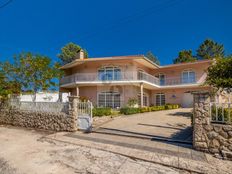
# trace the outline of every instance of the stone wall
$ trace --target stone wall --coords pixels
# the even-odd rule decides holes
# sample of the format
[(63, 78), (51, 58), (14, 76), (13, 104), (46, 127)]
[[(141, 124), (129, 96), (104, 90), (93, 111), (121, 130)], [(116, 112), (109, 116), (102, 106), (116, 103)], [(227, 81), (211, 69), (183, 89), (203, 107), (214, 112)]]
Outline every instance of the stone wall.
[(76, 131), (77, 129), (77, 111), (75, 106), (77, 99), (74, 97), (70, 97), (69, 108), (69, 109), (68, 113), (61, 113), (63, 112), (57, 113), (51, 112), (27, 111), (25, 110), (4, 108), (0, 109), (0, 124), (5, 124), (17, 126), (34, 128), (47, 130), (58, 131)]
[(210, 111), (210, 95), (207, 93), (195, 93), (194, 96), (194, 106), (193, 127), (193, 145), (195, 149), (215, 154), (220, 155), (225, 158), (230, 159), (232, 159), (232, 124), (220, 124), (212, 123), (211, 121), (210, 114), (209, 109)]

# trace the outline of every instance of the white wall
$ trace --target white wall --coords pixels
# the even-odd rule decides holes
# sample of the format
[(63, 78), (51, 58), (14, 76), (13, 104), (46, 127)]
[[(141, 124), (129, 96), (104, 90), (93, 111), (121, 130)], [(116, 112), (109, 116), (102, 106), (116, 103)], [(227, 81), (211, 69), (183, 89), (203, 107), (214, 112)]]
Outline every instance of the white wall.
[[(54, 93), (50, 92), (52, 93), (46, 92), (41, 92), (36, 94), (36, 102), (57, 102), (59, 98), (59, 93), (57, 92)], [(33, 101), (34, 96), (30, 94), (21, 94), (20, 97), (20, 101)], [(62, 102), (68, 102), (68, 96), (70, 96), (70, 94), (68, 93), (62, 93)]]

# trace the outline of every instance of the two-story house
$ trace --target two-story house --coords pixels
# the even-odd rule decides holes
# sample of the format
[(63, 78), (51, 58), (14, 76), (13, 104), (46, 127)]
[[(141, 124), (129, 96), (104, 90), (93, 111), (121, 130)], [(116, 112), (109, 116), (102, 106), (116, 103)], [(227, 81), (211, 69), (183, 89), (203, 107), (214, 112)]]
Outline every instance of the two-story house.
[(206, 73), (205, 71), (213, 61), (207, 60), (198, 61), (190, 63), (184, 63), (161, 66), (154, 63), (142, 55), (128, 56), (103, 57), (101, 58), (91, 58), (85, 59), (82, 50), (78, 55), (77, 59), (72, 62), (61, 67), (61, 69), (65, 71), (65, 76), (60, 81), (60, 91), (69, 92), (73, 95), (84, 97), (92, 101), (95, 106), (100, 107), (106, 107), (119, 108), (125, 106), (128, 102), (129, 99), (137, 99), (140, 106), (163, 105), (168, 103), (173, 104), (179, 104), (183, 107), (192, 107), (193, 99), (191, 92), (194, 91), (210, 90), (210, 88), (202, 85), (206, 78)]

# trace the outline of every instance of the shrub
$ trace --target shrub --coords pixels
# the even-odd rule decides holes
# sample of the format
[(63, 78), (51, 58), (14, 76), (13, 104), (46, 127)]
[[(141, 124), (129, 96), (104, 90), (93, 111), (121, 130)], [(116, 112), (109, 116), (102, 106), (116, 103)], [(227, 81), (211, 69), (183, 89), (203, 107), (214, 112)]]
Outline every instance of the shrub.
[(130, 98), (128, 101), (127, 105), (130, 107), (133, 107), (138, 106), (138, 100), (134, 98)]
[(126, 115), (134, 114), (139, 113), (143, 113), (147, 112), (156, 111), (168, 109), (175, 109), (179, 108), (179, 105), (175, 104), (166, 104), (168, 105), (159, 106), (143, 107), (139, 108), (129, 107), (125, 107), (120, 109), (120, 113)]
[(150, 107), (141, 107), (140, 110), (141, 113), (148, 112), (150, 112), (150, 108), (149, 110)]
[(93, 114), (93, 116), (108, 116), (112, 114), (112, 112), (111, 108), (93, 108), (92, 112)]
[(140, 113), (140, 108), (135, 108), (127, 107), (123, 107), (125, 108), (121, 108), (120, 111), (121, 114), (128, 115), (133, 114)]
[[(218, 121), (223, 121), (223, 115), (224, 117), (224, 121), (226, 122), (230, 120), (231, 121), (232, 121), (232, 108), (231, 110), (228, 108), (226, 108), (222, 109), (222, 107), (218, 107), (217, 110), (217, 120), (216, 119), (216, 108), (217, 107), (213, 106), (211, 112), (212, 112), (212, 116), (211, 116), (213, 121)], [(230, 119), (229, 118), (230, 115)]]

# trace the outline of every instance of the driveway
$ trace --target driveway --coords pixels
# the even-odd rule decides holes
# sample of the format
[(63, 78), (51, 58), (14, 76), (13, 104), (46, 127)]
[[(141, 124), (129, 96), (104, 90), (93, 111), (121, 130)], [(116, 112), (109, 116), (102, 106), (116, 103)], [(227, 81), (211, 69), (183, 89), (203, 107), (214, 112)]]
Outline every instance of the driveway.
[(144, 160), (134, 160), (125, 156), (112, 153), (104, 150), (100, 150), (90, 147), (76, 145), (73, 143), (64, 143), (64, 139), (60, 141), (45, 138), (46, 136), (53, 135), (48, 132), (44, 132), (21, 128), (0, 126), (0, 174), (79, 174), (101, 174), (105, 173), (124, 174), (130, 173), (137, 174), (165, 173), (176, 174), (180, 173), (180, 170), (170, 167), (149, 162), (145, 162)]
[(192, 139), (191, 116), (191, 109), (187, 108), (180, 108), (180, 109), (160, 111), (132, 115), (130, 116), (123, 116), (116, 118), (112, 121), (107, 123), (96, 129), (97, 134), (98, 133), (113, 134), (146, 138), (166, 140), (191, 143)]

